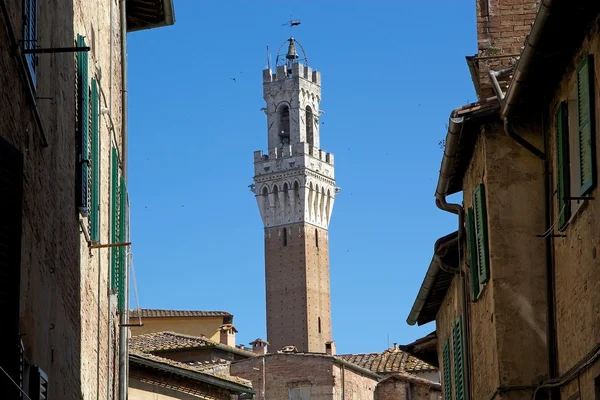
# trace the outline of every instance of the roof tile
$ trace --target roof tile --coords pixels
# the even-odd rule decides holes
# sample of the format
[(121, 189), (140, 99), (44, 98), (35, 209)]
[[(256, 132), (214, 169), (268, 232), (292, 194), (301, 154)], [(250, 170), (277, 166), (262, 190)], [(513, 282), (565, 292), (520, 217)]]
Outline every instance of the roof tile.
[(233, 317), (231, 313), (224, 311), (212, 311), (190, 310), (176, 310), (154, 309), (137, 309), (129, 311), (129, 318), (137, 318), (141, 316), (141, 318), (156, 318), (179, 317)]
[(432, 371), (436, 371), (437, 368), (420, 360), (405, 352), (396, 348), (392, 348), (380, 353), (339, 355), (338, 357), (344, 360), (376, 373), (390, 373), (405, 372), (410, 373)]

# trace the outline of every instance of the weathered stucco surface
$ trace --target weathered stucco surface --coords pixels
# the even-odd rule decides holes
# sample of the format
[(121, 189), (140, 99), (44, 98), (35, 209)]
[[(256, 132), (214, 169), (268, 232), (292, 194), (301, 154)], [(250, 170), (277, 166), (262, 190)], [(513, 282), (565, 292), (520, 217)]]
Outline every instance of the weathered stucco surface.
[[(556, 294), (556, 313), (559, 374), (563, 374), (584, 358), (600, 341), (600, 263), (599, 250), (600, 225), (599, 210), (596, 200), (583, 201), (579, 209), (572, 205), (572, 220), (562, 233), (567, 237), (554, 238), (553, 243)], [(576, 68), (584, 57), (588, 54), (594, 55), (595, 105), (595, 143), (596, 155), (600, 154), (600, 94), (598, 89), (600, 73), (600, 32), (596, 23), (565, 73), (548, 111), (550, 128), (548, 135), (552, 151), (553, 182), (556, 186), (556, 140), (554, 115), (560, 101), (567, 101), (576, 84)], [(562, 388), (562, 398), (568, 398), (579, 391), (582, 399), (593, 398), (599, 394), (594, 381), (600, 374), (600, 362), (596, 361), (590, 368)], [(594, 198), (598, 197), (597, 185), (589, 195)], [(554, 215), (557, 216), (556, 196), (554, 194)], [(600, 173), (596, 160), (596, 177)], [(575, 105), (569, 101), (569, 107)]]

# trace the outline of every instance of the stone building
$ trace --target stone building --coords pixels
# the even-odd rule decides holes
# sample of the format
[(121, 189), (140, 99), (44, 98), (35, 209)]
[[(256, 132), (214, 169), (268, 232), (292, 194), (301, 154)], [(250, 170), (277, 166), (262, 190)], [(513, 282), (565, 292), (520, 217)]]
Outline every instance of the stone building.
[(193, 336), (203, 336), (226, 345), (235, 346), (235, 335), (237, 331), (233, 324), (233, 314), (223, 311), (178, 310), (137, 309), (129, 312), (131, 323), (131, 333), (133, 336), (164, 331), (172, 331)]
[(304, 51), (295, 39), (289, 38), (287, 54), (278, 54), (275, 74), (268, 68), (263, 71), (263, 94), (265, 99), (268, 131), (268, 154), (258, 151), (254, 153), (255, 182), (252, 186), (264, 225), (267, 317), (267, 339), (274, 350), (293, 345), (301, 352), (324, 352), (332, 347), (329, 269), (328, 229), (336, 193), (334, 174), (334, 157), (320, 148), (320, 131), (321, 73), (299, 62), (306, 58), (304, 54), (298, 55), (297, 47)]
[[(501, 50), (492, 55), (480, 48), (478, 56), (470, 58), (480, 102), (456, 108), (451, 114), (436, 196), (437, 207), (458, 215), (458, 230), (435, 242), (433, 257), (408, 319), (409, 324), (436, 321), (437, 354), (442, 371), (442, 385), (446, 399), (485, 399), (598, 398), (600, 391), (600, 325), (598, 321), (600, 273), (597, 251), (600, 223), (594, 201), (598, 175), (596, 127), (600, 121), (598, 84), (600, 32), (600, 4), (595, 1), (570, 2), (565, 0), (523, 1), (500, 0), (493, 2), (477, 2), (478, 43)], [(463, 193), (463, 204), (451, 204), (446, 201), (448, 195)]]
[(129, 386), (128, 395), (131, 400), (162, 399), (222, 399), (243, 398), (243, 396), (252, 396), (254, 392), (250, 381), (231, 375), (229, 366), (232, 361), (255, 357), (255, 353), (217, 342), (205, 337), (198, 337), (171, 332), (155, 332), (132, 337), (129, 342)]
[(0, 352), (0, 392), (3, 398), (46, 398), (65, 399), (116, 398), (126, 390), (126, 369), (120, 369), (119, 364), (126, 365), (126, 347), (121, 339), (128, 329), (119, 325), (125, 320), (126, 291), (127, 217), (127, 96), (123, 83), (126, 77), (126, 32), (174, 24), (172, 0), (92, 0), (60, 0), (52, 1), (0, 1), (0, 215), (0, 318), (3, 322), (0, 338), (3, 348)]

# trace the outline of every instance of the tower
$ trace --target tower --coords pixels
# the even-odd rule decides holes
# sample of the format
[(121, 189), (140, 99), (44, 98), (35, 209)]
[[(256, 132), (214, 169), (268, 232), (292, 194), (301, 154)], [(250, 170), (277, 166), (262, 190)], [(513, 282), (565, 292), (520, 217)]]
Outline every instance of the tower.
[[(303, 48), (293, 37), (280, 47), (275, 74), (268, 68), (263, 71), (263, 95), (265, 99), (268, 131), (268, 155), (259, 150), (254, 153), (254, 190), (264, 227), (267, 318), (267, 338), (274, 352), (285, 346), (295, 346), (299, 351), (324, 353), (332, 347), (328, 237), (328, 229), (336, 193), (333, 155), (320, 149), (319, 106), (321, 99), (321, 74), (300, 62), (306, 59)], [(287, 43), (287, 53), (281, 56), (281, 51)], [(296, 44), (301, 49), (303, 60), (298, 54)]]

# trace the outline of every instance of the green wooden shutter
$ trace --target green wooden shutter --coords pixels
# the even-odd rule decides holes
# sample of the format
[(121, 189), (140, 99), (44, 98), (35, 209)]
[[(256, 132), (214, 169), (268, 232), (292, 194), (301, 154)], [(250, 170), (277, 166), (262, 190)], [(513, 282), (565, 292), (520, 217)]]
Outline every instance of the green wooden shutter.
[(91, 199), (90, 222), (90, 235), (93, 242), (99, 242), (99, 177), (100, 168), (99, 159), (99, 97), (97, 81), (92, 78), (91, 93), (91, 151)]
[[(127, 265), (126, 261), (127, 253), (127, 247), (122, 246), (118, 248), (119, 250), (119, 263), (118, 302), (119, 311), (124, 312), (125, 308), (125, 269)], [(124, 177), (121, 177), (120, 182), (120, 190), (119, 213), (120, 216), (119, 221), (119, 242), (123, 243), (126, 242), (126, 217), (127, 191)]]
[(487, 224), (487, 218), (485, 192), (484, 185), (480, 184), (475, 188), (474, 195), (474, 202), (475, 228), (477, 247), (477, 260), (479, 283), (483, 284), (489, 280), (489, 250)]
[(450, 351), (450, 347), (449, 338), (447, 338), (444, 344), (443, 351), (443, 388), (444, 400), (452, 400), (452, 377), (451, 372)]
[[(88, 52), (79, 52), (77, 56), (77, 63), (78, 69), (77, 73), (78, 93), (78, 114), (79, 119), (78, 124), (79, 136), (78, 141), (80, 165), (78, 169), (78, 186), (80, 189), (79, 193), (80, 197), (78, 203), (80, 212), (86, 216), (89, 212), (89, 175), (90, 171), (89, 166), (89, 145), (90, 141), (89, 134), (89, 113), (90, 109), (89, 100), (88, 67)], [(82, 47), (86, 45), (83, 36), (78, 35), (77, 40), (77, 45)]]
[(454, 368), (454, 382), (455, 386), (456, 400), (465, 400), (466, 398), (465, 390), (464, 367), (463, 339), (462, 334), (462, 320), (459, 315), (453, 327), (453, 334)]
[(556, 146), (557, 152), (556, 159), (557, 165), (556, 169), (557, 187), (557, 207), (559, 223), (559, 230), (565, 227), (570, 217), (571, 213), (570, 200), (569, 155), (568, 136), (569, 138), (568, 127), (568, 115), (567, 102), (562, 102), (557, 110), (555, 118), (556, 122)]
[(471, 276), (472, 300), (476, 301), (479, 295), (479, 280), (477, 250), (477, 243), (475, 231), (475, 220), (473, 208), (469, 208), (466, 215), (467, 233), (468, 247)]
[(595, 182), (595, 154), (594, 143), (594, 88), (593, 84), (594, 80), (592, 70), (593, 60), (591, 56), (583, 60), (577, 71), (577, 91), (578, 125), (578, 135), (580, 158), (579, 172), (580, 176), (580, 195), (583, 196), (589, 193)]
[[(118, 191), (118, 186), (119, 180), (118, 173), (119, 169), (117, 151), (113, 146), (111, 154), (111, 226), (110, 230), (111, 234), (110, 239), (110, 243), (117, 243), (118, 241), (119, 224), (118, 205), (119, 200)], [(111, 247), (111, 287), (114, 292), (118, 292), (119, 272), (119, 256), (118, 247)]]
[[(23, 3), (23, 49), (30, 50), (37, 48), (38, 37), (37, 33), (38, 11), (38, 4), (37, 0), (24, 0)], [(25, 54), (26, 63), (29, 70), (31, 80), (34, 87), (35, 88), (37, 84), (36, 70), (37, 64), (37, 54)]]

